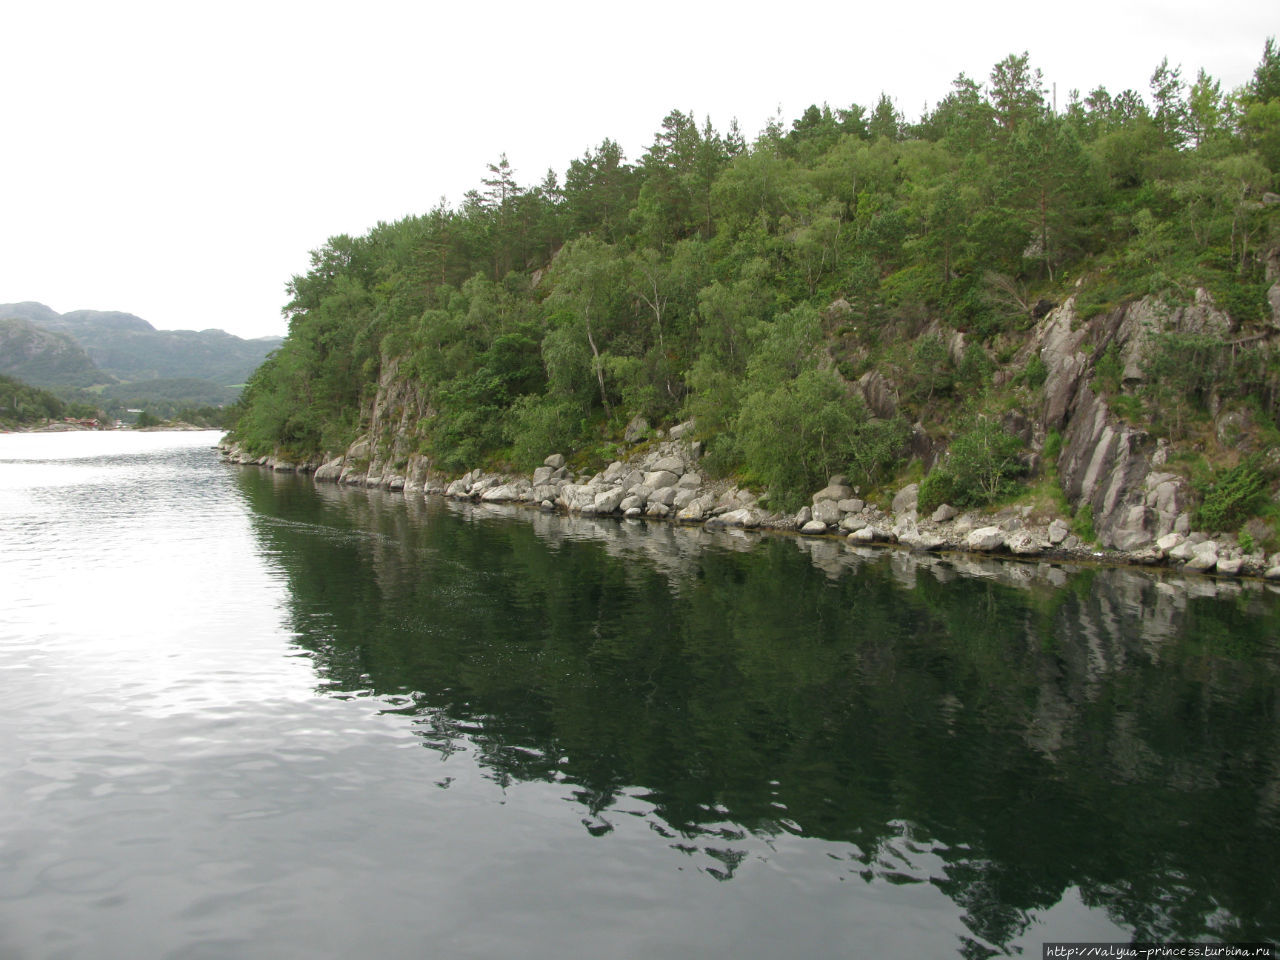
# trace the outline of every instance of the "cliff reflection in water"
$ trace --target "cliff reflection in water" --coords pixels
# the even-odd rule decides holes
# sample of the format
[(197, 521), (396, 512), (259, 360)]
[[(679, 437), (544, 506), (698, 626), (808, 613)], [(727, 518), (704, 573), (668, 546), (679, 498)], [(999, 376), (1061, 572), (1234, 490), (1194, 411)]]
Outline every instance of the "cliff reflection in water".
[(963, 952), (980, 956), (1006, 947), (1070, 890), (1144, 939), (1280, 939), (1280, 702), (1280, 607), (1270, 587), (1158, 578), (1144, 572), (851, 552), (841, 543), (557, 517), (398, 497), (244, 470), (240, 482), (255, 511), (257, 537), (288, 578), (297, 643), (309, 653), (328, 693), (377, 697), (416, 726), (425, 745), (440, 752), (469, 751), (496, 781), (557, 780), (572, 785), (585, 829), (604, 835), (621, 808), (644, 810), (655, 839), (724, 881), (734, 877), (753, 842), (786, 833), (825, 840), (853, 876), (896, 883), (933, 883), (957, 904), (974, 939)]

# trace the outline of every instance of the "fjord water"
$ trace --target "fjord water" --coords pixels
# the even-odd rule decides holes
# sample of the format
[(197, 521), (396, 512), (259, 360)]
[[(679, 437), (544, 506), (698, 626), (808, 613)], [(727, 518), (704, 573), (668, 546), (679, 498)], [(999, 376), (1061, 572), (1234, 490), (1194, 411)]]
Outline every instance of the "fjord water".
[(1280, 939), (1280, 599), (1269, 586), (1171, 578), (1132, 571), (854, 553), (838, 543), (556, 517), (337, 487), (217, 462), (211, 434), (0, 435), (0, 958), (605, 957), (974, 957), (1039, 951), (1042, 940)]

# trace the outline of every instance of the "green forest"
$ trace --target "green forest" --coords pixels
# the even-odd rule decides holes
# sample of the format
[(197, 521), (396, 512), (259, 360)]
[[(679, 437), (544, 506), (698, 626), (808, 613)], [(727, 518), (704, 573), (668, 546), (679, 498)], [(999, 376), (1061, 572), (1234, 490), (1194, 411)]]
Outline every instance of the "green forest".
[[(1280, 46), (1268, 38), (1250, 81), (1238, 90), (1164, 61), (1154, 68), (1147, 91), (1094, 89), (1055, 105), (1028, 54), (1007, 56), (981, 81), (963, 75), (917, 120), (904, 116), (886, 94), (875, 105), (811, 106), (792, 122), (773, 121), (754, 139), (680, 109), (666, 114), (644, 155), (633, 161), (609, 138), (529, 185), (502, 155), (461, 204), (376, 225), (364, 237), (336, 236), (311, 254), (311, 270), (288, 283), (288, 339), (250, 379), (232, 436), (248, 450), (302, 460), (340, 452), (365, 431), (379, 382), (409, 385), (418, 407), (408, 429), (416, 450), (444, 472), (484, 465), (528, 468), (555, 450), (605, 458), (636, 414), (657, 425), (695, 417), (709, 470), (770, 489), (777, 504), (795, 503), (838, 471), (868, 490), (910, 473), (913, 425), (950, 445), (949, 472), (935, 470), (933, 494), (990, 501), (1028, 464), (1016, 456), (1023, 444), (986, 413), (1036, 409), (1045, 372), (1037, 357), (1014, 361), (1036, 320), (1071, 295), (1084, 319), (1147, 296), (1188, 303), (1200, 288), (1245, 328), (1270, 322), (1268, 265), (1280, 242)], [(1112, 409), (1175, 442), (1196, 441), (1213, 405), (1249, 403), (1259, 429), (1275, 432), (1280, 406), (1280, 359), (1267, 341), (1246, 354), (1205, 338), (1169, 335), (1159, 339), (1140, 387), (1127, 383), (1114, 356), (1095, 356), (1094, 390), (1112, 400)], [(855, 383), (871, 371), (883, 378), (894, 398), (892, 415), (871, 409)]]
[(11, 377), (0, 375), (0, 430), (45, 423), (50, 420), (60, 420), (65, 417), (93, 418), (98, 416), (98, 410), (93, 404), (80, 402), (65, 402), (51, 392), (32, 386)]

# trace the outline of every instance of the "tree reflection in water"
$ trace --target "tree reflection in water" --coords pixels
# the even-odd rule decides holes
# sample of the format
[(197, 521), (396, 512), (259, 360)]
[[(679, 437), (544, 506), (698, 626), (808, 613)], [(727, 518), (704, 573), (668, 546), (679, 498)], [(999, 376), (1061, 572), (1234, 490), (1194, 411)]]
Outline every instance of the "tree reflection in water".
[(841, 543), (550, 516), (395, 496), (245, 470), (240, 479), (262, 546), (288, 578), (294, 631), (330, 696), (373, 696), (414, 725), (425, 746), (445, 756), (465, 750), (500, 784), (537, 780), (568, 783), (584, 829), (602, 837), (628, 814), (646, 819), (655, 840), (725, 882), (782, 834), (823, 840), (848, 876), (897, 884), (932, 883), (958, 906), (973, 937), (961, 951), (971, 957), (1003, 952), (1070, 891), (1143, 939), (1280, 939), (1280, 806), (1279, 606), (1270, 587), (1162, 577), (1144, 572), (851, 551)]

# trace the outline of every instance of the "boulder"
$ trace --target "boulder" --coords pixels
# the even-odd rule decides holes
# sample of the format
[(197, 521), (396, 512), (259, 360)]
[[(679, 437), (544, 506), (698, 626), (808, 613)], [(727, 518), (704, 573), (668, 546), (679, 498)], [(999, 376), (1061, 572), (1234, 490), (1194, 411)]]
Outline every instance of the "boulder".
[(869, 523), (864, 517), (854, 514), (849, 514), (839, 521), (839, 528), (848, 532), (853, 532), (866, 527)]
[(919, 484), (913, 483), (901, 489), (894, 498), (892, 504), (892, 512), (896, 514), (915, 513), (917, 509), (919, 488)]
[(653, 471), (666, 471), (674, 474), (677, 478), (684, 473), (686, 466), (683, 460), (677, 456), (666, 456), (659, 459), (653, 466)]
[(1033, 556), (1042, 553), (1046, 545), (1029, 531), (1021, 530), (1011, 535), (1008, 539), (1006, 544), (1009, 550), (1016, 555), (1025, 556)]
[(891, 420), (898, 413), (896, 391), (891, 383), (877, 370), (873, 369), (864, 374), (857, 382), (857, 387), (871, 412), (877, 418)]
[(679, 440), (691, 433), (695, 425), (695, 420), (690, 420), (678, 424), (672, 427), (669, 432), (669, 436), (671, 440)]
[(666, 504), (659, 502), (650, 502), (645, 509), (645, 515), (656, 518), (664, 518), (670, 514), (671, 508)]
[(1185, 511), (1188, 498), (1185, 482), (1182, 477), (1172, 474), (1155, 472), (1148, 475), (1145, 482), (1146, 492), (1145, 505), (1153, 511), (1157, 536), (1163, 535), (1173, 530), (1178, 517)]
[(814, 519), (809, 521), (802, 526), (800, 532), (805, 535), (821, 535), (827, 533), (828, 529), (827, 524), (819, 520)]
[(519, 499), (519, 493), (514, 484), (500, 484), (484, 489), (480, 497), (481, 502), (495, 503), (508, 502)]
[(677, 493), (677, 488), (672, 485), (668, 485), (655, 490), (648, 498), (648, 503), (651, 504), (657, 503), (670, 506), (674, 503)]
[(705, 495), (700, 497), (696, 497), (687, 504), (677, 510), (677, 519), (686, 522), (698, 522), (704, 520), (714, 505), (714, 498)]
[(837, 501), (837, 505), (842, 513), (859, 513), (865, 508), (865, 502), (858, 498), (848, 498)]
[(619, 509), (626, 515), (632, 508), (639, 509), (644, 507), (646, 503), (646, 498), (632, 494), (624, 497), (619, 504)]
[(644, 485), (654, 490), (666, 487), (674, 486), (678, 482), (679, 476), (677, 473), (666, 470), (654, 470), (645, 474), (643, 480)]
[(1216, 572), (1221, 575), (1228, 576), (1238, 576), (1244, 564), (1243, 558), (1218, 558), (1216, 566)]
[[(837, 502), (841, 500), (850, 498), (854, 495), (852, 489), (843, 483), (837, 484), (833, 483), (814, 494), (811, 501), (816, 504), (824, 500), (834, 501)], [(844, 479), (841, 477), (836, 477), (832, 479)]]
[(1154, 524), (1153, 511), (1145, 505), (1140, 504), (1116, 511), (1118, 519), (1110, 528), (1109, 544), (1120, 550), (1131, 551), (1151, 543)]
[(628, 519), (636, 519), (643, 516), (643, 509), (639, 506), (631, 506), (624, 511), (624, 516)]
[(1064, 543), (1070, 533), (1070, 529), (1067, 523), (1059, 518), (1057, 518), (1049, 524), (1048, 531), (1048, 538), (1051, 545), (1058, 546)]
[(991, 551), (1001, 549), (1005, 544), (1005, 534), (999, 527), (988, 526), (973, 530), (966, 539), (969, 550), (982, 551)]
[(835, 500), (825, 499), (816, 502), (811, 510), (811, 518), (815, 521), (819, 521), (825, 525), (839, 524), (842, 514)]
[(1156, 542), (1156, 548), (1163, 554), (1168, 554), (1183, 542), (1184, 538), (1180, 533), (1170, 532), (1159, 538)]
[(812, 512), (810, 507), (807, 506), (800, 509), (795, 516), (795, 522), (797, 527), (802, 527), (812, 519)]
[(1207, 572), (1214, 569), (1218, 563), (1217, 542), (1210, 540), (1196, 544), (1192, 549), (1192, 555), (1185, 565), (1185, 569), (1194, 571)]
[(931, 515), (931, 520), (936, 523), (941, 523), (951, 521), (957, 514), (957, 510), (949, 504), (944, 503), (936, 508)]
[(689, 472), (682, 475), (676, 485), (681, 488), (692, 489), (698, 489), (702, 484), (702, 479), (701, 475), (695, 472)]
[(751, 527), (759, 526), (760, 518), (752, 509), (744, 508), (726, 513), (717, 518), (720, 524), (728, 526)]
[(847, 538), (850, 543), (861, 544), (874, 542), (877, 538), (877, 532), (875, 528), (868, 525), (860, 528), (850, 533)]
[(622, 489), (616, 487), (604, 491), (596, 495), (593, 504), (597, 514), (610, 514), (617, 510), (627, 495)]
[(340, 478), (342, 471), (345, 458), (339, 457), (325, 463), (316, 469), (314, 476), (315, 481), (320, 482), (335, 482)]
[(678, 486), (670, 505), (677, 511), (681, 510), (698, 497), (697, 490)]
[(900, 543), (916, 551), (930, 551), (938, 549), (944, 546), (946, 542), (943, 538), (931, 533), (918, 531), (914, 526), (904, 531), (897, 537)]
[(534, 469), (532, 476), (532, 482), (536, 485), (548, 483), (554, 471), (551, 467), (545, 465)]
[(627, 425), (624, 429), (623, 439), (625, 443), (633, 444), (644, 438), (650, 430), (650, 426), (647, 420), (641, 416), (635, 416)]
[(564, 468), (566, 461), (564, 456), (560, 454), (553, 454), (544, 459), (544, 465), (554, 470)]

